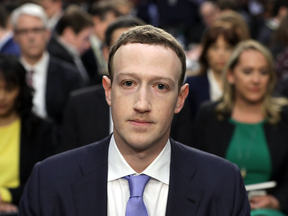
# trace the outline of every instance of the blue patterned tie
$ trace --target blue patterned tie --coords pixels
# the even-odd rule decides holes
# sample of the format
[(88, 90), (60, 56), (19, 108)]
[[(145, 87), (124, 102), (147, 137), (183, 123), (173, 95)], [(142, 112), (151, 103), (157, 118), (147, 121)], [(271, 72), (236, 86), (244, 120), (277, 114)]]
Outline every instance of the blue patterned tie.
[(145, 205), (143, 201), (143, 193), (146, 185), (150, 179), (152, 177), (150, 177), (146, 175), (138, 175), (134, 176), (132, 175), (128, 175), (130, 176), (123, 177), (123, 178), (128, 180), (130, 192), (130, 197), (127, 203), (126, 212), (125, 216), (148, 216), (148, 214)]

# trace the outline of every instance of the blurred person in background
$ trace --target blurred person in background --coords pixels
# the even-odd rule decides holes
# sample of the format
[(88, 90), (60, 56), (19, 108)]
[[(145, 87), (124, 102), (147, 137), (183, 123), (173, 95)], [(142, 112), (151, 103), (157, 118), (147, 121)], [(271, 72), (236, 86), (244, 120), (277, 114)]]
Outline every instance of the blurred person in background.
[(240, 40), (239, 36), (237, 34), (229, 23), (223, 22), (216, 22), (209, 27), (206, 30), (201, 43), (203, 49), (199, 59), (200, 69), (197, 75), (186, 78), (189, 85), (189, 94), (187, 98), (191, 109), (192, 118), (194, 118), (200, 106), (204, 101), (208, 101), (210, 100), (215, 101), (219, 99), (222, 95), (223, 90), (223, 86), (221, 78), (223, 69), (225, 64), (228, 60), (233, 50), (234, 46), (236, 46)]
[(78, 70), (82, 78), (82, 79), (86, 86), (90, 83), (90, 79), (94, 77), (96, 71), (87, 70), (83, 64), (81, 57), (90, 47), (90, 43), (89, 38), (92, 33), (94, 24), (90, 15), (83, 11), (76, 5), (70, 5), (66, 10), (63, 15), (60, 19), (57, 25), (55, 30), (56, 34), (52, 36), (48, 44), (47, 49), (50, 54), (56, 58), (66, 62), (75, 66)]
[(50, 32), (47, 28), (47, 17), (42, 7), (38, 5), (27, 3), (15, 10), (12, 15), (12, 22), (15, 34), (14, 38), (20, 46), (21, 52), (20, 60), (27, 72), (27, 82), (35, 91), (33, 99), (34, 109), (36, 114), (43, 118), (52, 120), (57, 126), (61, 127), (63, 111), (67, 100), (71, 91), (82, 87), (82, 84), (80, 76), (76, 68), (65, 62), (56, 59), (49, 54), (46, 50), (46, 45), (50, 38)]
[[(102, 75), (107, 73), (107, 64), (103, 56), (102, 50), (104, 46), (105, 36), (105, 32), (110, 23), (116, 20), (121, 14), (118, 10), (115, 1), (111, 1), (101, 0), (102, 1), (95, 2), (90, 9), (90, 13), (94, 24), (93, 28), (93, 32), (89, 38), (91, 46), (91, 48), (82, 56), (82, 60), (87, 69), (89, 66), (93, 71), (97, 71), (95, 77), (93, 84), (102, 84)], [(96, 66), (96, 68), (93, 68), (93, 65)], [(96, 63), (92, 64), (94, 60)]]
[[(225, 10), (220, 13), (217, 17), (212, 24), (219, 23), (216, 25), (221, 26), (221, 25), (226, 26), (230, 26), (233, 30), (238, 36), (240, 40), (243, 40), (250, 39), (250, 36), (249, 29), (242, 16), (238, 12), (230, 10)], [(192, 76), (198, 73), (199, 67), (201, 67), (198, 62), (200, 56), (203, 48), (203, 47), (202, 43), (198, 45), (194, 45), (192, 50), (187, 51), (186, 55), (187, 57), (187, 69), (189, 70), (186, 75), (192, 75)]]
[(273, 39), (273, 43), (270, 49), (271, 49), (273, 55), (275, 60), (275, 67), (277, 78), (277, 85), (275, 91), (286, 97), (288, 97), (287, 91), (288, 87), (287, 88), (288, 70), (288, 14), (282, 21), (278, 29), (275, 31)]
[[(193, 26), (189, 32), (188, 39), (189, 43), (191, 44), (191, 42), (194, 46), (193, 48), (197, 48), (195, 45), (200, 43), (203, 35), (203, 33), (206, 27), (208, 27), (216, 20), (220, 13), (219, 9), (217, 5), (214, 1), (204, 1), (200, 4), (199, 8), (199, 12), (201, 20)], [(191, 45), (190, 44), (190, 48), (187, 49), (191, 49)]]
[(272, 39), (272, 35), (279, 27), (282, 20), (288, 13), (288, 1), (286, 0), (275, 0), (273, 8), (273, 16), (274, 17), (270, 18), (264, 22), (258, 33), (257, 40), (267, 47), (270, 47)]
[(3, 5), (0, 5), (0, 53), (11, 54), (16, 56), (20, 56), (20, 50), (19, 46), (13, 39), (13, 31), (7, 28), (8, 20), (8, 13)]
[(0, 214), (4, 212), (17, 212), (17, 207), (25, 185), (35, 164), (40, 161), (53, 154), (55, 144), (53, 129), (52, 125), (36, 116), (32, 111), (33, 102), (32, 101), (32, 89), (26, 84), (26, 72), (22, 65), (18, 61), (17, 57), (0, 54), (0, 145)]
[(222, 22), (229, 23), (240, 39), (241, 40), (246, 40), (251, 38), (248, 26), (241, 14), (235, 11), (227, 10), (229, 11), (225, 11), (221, 12), (221, 13), (216, 20), (217, 21)]
[(214, 1), (205, 1), (201, 4), (200, 9), (200, 13), (202, 20), (206, 27), (210, 26), (213, 22), (214, 21), (216, 20), (220, 13), (219, 7), (217, 5)]
[(273, 66), (273, 59), (270, 53), (264, 46), (257, 42), (252, 40), (248, 40), (242, 42), (236, 47), (227, 63), (223, 72), (223, 85), (224, 93), (220, 100), (206, 105), (201, 108), (196, 118), (193, 136), (193, 146), (199, 149), (222, 157), (238, 165), (246, 185), (274, 181), (277, 183), (276, 187), (267, 192), (267, 195), (250, 197), (251, 213), (252, 216), (260, 215), (279, 216), (284, 215), (283, 212), (288, 213), (288, 113), (288, 101), (283, 98), (274, 98), (272, 94), (275, 82), (275, 74)]
[(49, 28), (52, 32), (54, 31), (57, 24), (59, 20), (62, 17), (63, 13), (63, 9), (62, 11), (63, 5), (63, 4), (62, 0), (39, 0), (39, 2), (44, 9), (48, 18), (48, 30)]
[(271, 52), (275, 61), (285, 59), (285, 58), (281, 57), (281, 54), (279, 58), (277, 58), (278, 54), (280, 54), (288, 45), (288, 15), (286, 15), (281, 22), (277, 30), (273, 33), (272, 38), (272, 42), (270, 47), (268, 47)]

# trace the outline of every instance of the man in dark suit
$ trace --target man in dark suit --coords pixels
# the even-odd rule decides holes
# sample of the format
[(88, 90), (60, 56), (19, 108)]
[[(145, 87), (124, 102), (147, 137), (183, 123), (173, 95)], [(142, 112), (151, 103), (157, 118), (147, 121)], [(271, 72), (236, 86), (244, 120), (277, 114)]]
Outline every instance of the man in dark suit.
[(92, 60), (92, 68), (90, 69), (85, 67), (81, 58), (81, 57), (90, 47), (90, 43), (89, 38), (92, 33), (93, 29), (93, 22), (91, 17), (77, 6), (71, 4), (66, 10), (63, 15), (60, 19), (55, 29), (55, 33), (51, 38), (48, 44), (47, 49), (50, 54), (55, 57), (69, 63), (74, 65), (78, 69), (85, 84), (88, 85), (91, 80), (95, 78), (95, 69), (97, 72), (97, 64), (93, 55)]
[[(113, 125), (112, 118), (109, 111), (109, 107), (105, 99), (105, 93), (102, 85), (98, 85), (78, 90), (73, 92), (67, 104), (64, 116), (63, 125), (63, 137), (62, 142), (64, 150), (68, 150), (98, 141), (108, 136), (113, 130)], [(129, 16), (125, 16), (120, 18), (119, 18), (108, 27), (105, 38), (104, 56), (108, 61), (108, 56), (105, 55), (109, 52), (108, 50), (115, 42), (122, 33), (135, 26), (138, 26), (146, 24), (142, 20)], [(191, 133), (192, 129), (190, 117), (190, 110), (187, 103), (178, 115), (176, 114), (172, 122), (171, 137), (176, 140), (187, 145), (191, 145)]]
[(58, 125), (62, 125), (62, 117), (64, 108), (70, 92), (81, 87), (82, 85), (78, 71), (73, 66), (52, 57), (46, 51), (46, 44), (50, 37), (50, 33), (47, 29), (47, 18), (42, 7), (34, 4), (25, 4), (14, 11), (12, 15), (12, 22), (15, 34), (15, 40), (19, 43), (21, 50), (21, 55), (20, 60), (27, 71), (27, 81), (29, 85), (33, 87), (35, 91), (33, 100), (34, 110), (38, 116), (54, 121)]
[(156, 216), (195, 215), (202, 215), (245, 216), (250, 215), (250, 206), (240, 173), (236, 166), (227, 161), (206, 153), (185, 146), (169, 138), (172, 120), (175, 113), (179, 113), (184, 103), (188, 93), (188, 84), (182, 85), (186, 71), (185, 62), (185, 54), (182, 47), (171, 35), (160, 29), (150, 26), (140, 26), (131, 29), (124, 33), (111, 48), (108, 61), (109, 77), (103, 77), (103, 85), (107, 102), (111, 109), (114, 125), (112, 135), (99, 142), (89, 145), (54, 156), (36, 165), (27, 184), (20, 204), (19, 215), (40, 216), (51, 215), (55, 216), (118, 215)]

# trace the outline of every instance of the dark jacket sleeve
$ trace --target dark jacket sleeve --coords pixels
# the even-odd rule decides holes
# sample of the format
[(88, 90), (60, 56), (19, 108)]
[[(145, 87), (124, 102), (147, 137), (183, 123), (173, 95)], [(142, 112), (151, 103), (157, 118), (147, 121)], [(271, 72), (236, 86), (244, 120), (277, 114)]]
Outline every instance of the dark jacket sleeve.
[(277, 167), (273, 166), (278, 170), (274, 170), (273, 180), (276, 180), (277, 184), (276, 189), (271, 191), (271, 194), (276, 197), (280, 204), (281, 208), (281, 210), (287, 214), (288, 214), (288, 137), (287, 133), (288, 129), (288, 107), (286, 106), (282, 108), (281, 117), (281, 121), (278, 126), (279, 127), (271, 128), (279, 132), (278, 139), (281, 135), (281, 140), (278, 141), (278, 148), (275, 148), (274, 152), (275, 158), (272, 158), (272, 162), (279, 164)]
[(40, 202), (39, 189), (40, 191), (38, 179), (39, 179), (39, 166), (40, 162), (36, 164), (30, 177), (27, 185), (23, 194), (22, 200), (19, 207), (19, 216), (41, 216)]
[(56, 145), (56, 137), (55, 130), (54, 126), (50, 123), (44, 120), (39, 118), (32, 115), (27, 119), (25, 119), (21, 125), (20, 146), (20, 186), (16, 188), (8, 188), (12, 196), (12, 203), (18, 205), (24, 189), (26, 183), (30, 175), (34, 165), (39, 161), (41, 161), (50, 156), (54, 154), (54, 149)]
[(78, 147), (80, 147), (76, 144), (79, 143), (77, 135), (77, 124), (75, 108), (73, 97), (70, 97), (68, 101), (67, 105), (65, 109), (63, 123), (63, 127), (62, 144), (61, 151), (64, 151), (72, 149)]
[(186, 100), (184, 105), (181, 111), (177, 114), (175, 114), (172, 123), (171, 128), (171, 132), (170, 134), (171, 138), (188, 146), (192, 146), (192, 122), (191, 113), (189, 105), (189, 102)]

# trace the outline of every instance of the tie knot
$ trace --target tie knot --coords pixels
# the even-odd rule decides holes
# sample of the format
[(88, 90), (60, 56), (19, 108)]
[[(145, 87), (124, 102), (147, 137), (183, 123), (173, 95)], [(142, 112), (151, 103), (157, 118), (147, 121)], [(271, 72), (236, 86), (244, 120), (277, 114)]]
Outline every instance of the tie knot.
[(147, 176), (148, 175), (140, 174), (142, 175), (137, 175), (135, 176), (131, 175), (123, 177), (123, 178), (128, 180), (130, 192), (130, 197), (142, 197), (143, 195), (144, 190), (151, 177)]

